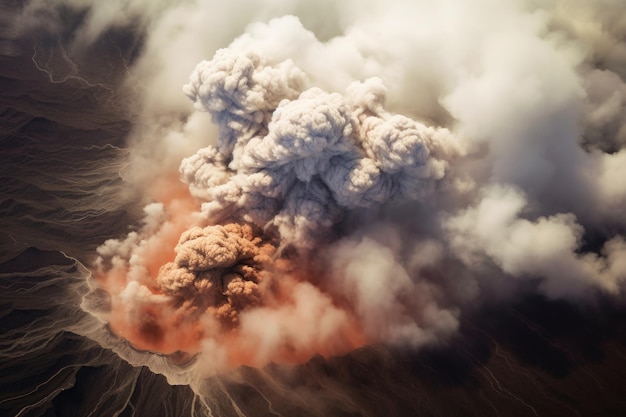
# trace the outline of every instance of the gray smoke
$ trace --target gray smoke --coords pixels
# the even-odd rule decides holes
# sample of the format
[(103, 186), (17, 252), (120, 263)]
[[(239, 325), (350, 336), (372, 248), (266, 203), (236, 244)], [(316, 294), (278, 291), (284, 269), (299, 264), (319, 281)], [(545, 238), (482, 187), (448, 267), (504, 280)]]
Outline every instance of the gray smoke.
[[(460, 4), (451, 0), (432, 4), (427, 1), (333, 5), (330, 22), (324, 13), (277, 17), (301, 10), (300, 2), (281, 1), (270, 11), (247, 7), (243, 13), (198, 2), (164, 10), (153, 19), (145, 52), (131, 71), (129, 80), (142, 80), (133, 149), (142, 156), (129, 167), (126, 178), (149, 189), (177, 165), (183, 182), (200, 207), (187, 223), (168, 218), (154, 228), (109, 243), (102, 248), (119, 248), (123, 252), (101, 250), (101, 266), (111, 257), (137, 282), (166, 293), (173, 305), (191, 309), (214, 328), (214, 319), (239, 333), (237, 349), (247, 352), (253, 344), (263, 346), (249, 363), (261, 364), (294, 351), (342, 352), (366, 341), (418, 345), (439, 341), (455, 331), (465, 308), (490, 295), (513, 296), (520, 284), (548, 297), (583, 301), (597, 293), (620, 295), (626, 278), (623, 205), (626, 201), (624, 131), (625, 24), (615, 16), (619, 1), (597, 5), (573, 0), (570, 8), (549, 0), (500, 2), (480, 0)], [(194, 230), (183, 233), (173, 259), (167, 259), (155, 286), (146, 275), (136, 280), (131, 273), (149, 259), (152, 236), (160, 236), (173, 223)], [(240, 239), (215, 240), (226, 226), (254, 230), (254, 238), (272, 248), (272, 255), (257, 263)], [(217, 267), (197, 267), (234, 242), (243, 246), (223, 253), (230, 261)], [(326, 332), (318, 339), (306, 317), (313, 312), (327, 318)], [(224, 316), (216, 312), (241, 294), (254, 295)], [(205, 331), (203, 344), (224, 356), (223, 346)], [(341, 348), (330, 349), (329, 328), (343, 335)], [(215, 16), (229, 16), (233, 28), (221, 27)], [(200, 263), (183, 260), (181, 253), (193, 253)], [(212, 35), (204, 21), (212, 21), (220, 28)], [(264, 334), (259, 324), (270, 321), (274, 326)], [(264, 276), (263, 280), (246, 277), (251, 270)], [(234, 328), (219, 317), (236, 317)], [(237, 276), (231, 290), (225, 276)], [(308, 325), (297, 327), (294, 315)]]
[(202, 109), (208, 111), (220, 128), (219, 146), (204, 148), (180, 164), (183, 177), (195, 196), (208, 200), (203, 206), (203, 212), (211, 222), (229, 218), (252, 222), (263, 228), (277, 228), (282, 243), (302, 247), (313, 247), (346, 210), (378, 205), (395, 200), (420, 200), (430, 196), (444, 177), (450, 161), (458, 152), (454, 137), (447, 129), (430, 127), (404, 116), (387, 112), (384, 108), (386, 90), (380, 79), (374, 78), (348, 85), (345, 97), (313, 87), (300, 92), (305, 84), (305, 75), (288, 60), (271, 66), (255, 55), (239, 56), (224, 48), (210, 61), (198, 65), (183, 91)]
[[(496, 411), (515, 393), (515, 408), (551, 416), (537, 405), (544, 401), (561, 410), (579, 408), (562, 400), (518, 397), (509, 381), (496, 379), (510, 370), (530, 378), (537, 393), (569, 391), (573, 380), (601, 375), (586, 360), (595, 347), (609, 358), (620, 355), (614, 323), (598, 322), (622, 316), (626, 270), (626, 23), (623, 0), (475, 0), (319, 1), (289, 0), (219, 2), (214, 0), (33, 0), (7, 1), (0, 3), (0, 40), (4, 169), (1, 211), (6, 218), (2, 250), (5, 302), (0, 304), (6, 341), (0, 344), (6, 389), (0, 399), (0, 414), (160, 414), (245, 415), (261, 413), (327, 415), (398, 413), (433, 408), (461, 391), (433, 386), (437, 397), (416, 396), (415, 376), (436, 374), (413, 361), (415, 350), (427, 345), (449, 344), (453, 366), (473, 381), (467, 393), (492, 383), (481, 400), (486, 409)], [(533, 331), (552, 367), (572, 372), (565, 378), (525, 365), (529, 346), (522, 331)], [(550, 325), (581, 329), (570, 333), (547, 334), (531, 314), (569, 310)], [(491, 315), (493, 308), (522, 326), (511, 347), (501, 323), (512, 321)], [(593, 402), (609, 407), (615, 400), (603, 381)], [(145, 384), (154, 377), (145, 367), (184, 387)], [(483, 342), (473, 346), (456, 345), (458, 330)], [(424, 362), (439, 361), (440, 349), (426, 349)], [(455, 410), (472, 414), (472, 395)], [(94, 377), (106, 383), (84, 391)]]

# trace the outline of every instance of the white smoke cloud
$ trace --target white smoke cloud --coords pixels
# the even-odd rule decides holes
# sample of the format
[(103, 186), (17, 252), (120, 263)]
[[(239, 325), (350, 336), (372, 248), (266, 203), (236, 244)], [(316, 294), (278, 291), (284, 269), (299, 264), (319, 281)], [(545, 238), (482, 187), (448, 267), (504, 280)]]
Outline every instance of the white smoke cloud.
[(603, 154), (598, 157), (600, 165), (597, 179), (600, 192), (601, 209), (606, 211), (609, 219), (613, 219), (621, 224), (626, 222), (622, 208), (623, 208), (626, 201), (626, 187), (623, 180), (626, 174), (626, 153), (623, 149), (618, 152), (613, 154)]
[[(233, 301), (237, 328), (241, 338), (230, 347), (248, 363), (262, 364), (274, 359), (273, 352), (338, 353), (371, 340), (419, 346), (452, 335), (462, 319), (463, 307), (480, 299), (494, 283), (537, 282), (537, 291), (548, 296), (582, 300), (597, 291), (620, 295), (625, 275), (623, 229), (626, 219), (621, 209), (626, 199), (624, 132), (626, 57), (623, 39), (626, 25), (614, 12), (619, 2), (593, 3), (573, 0), (571, 9), (551, 0), (442, 2), (413, 1), (324, 4), (333, 12), (278, 17), (308, 9), (303, 2), (284, 0), (262, 9), (251, 2), (224, 8), (204, 1), (154, 7), (143, 53), (129, 70), (128, 88), (136, 88), (137, 121), (133, 135), (143, 165), (131, 164), (128, 177), (139, 176), (141, 184), (160, 183), (161, 174), (171, 175), (177, 165), (184, 184), (196, 201), (190, 204), (194, 219), (178, 223), (165, 214), (150, 228), (107, 243), (100, 250), (102, 268), (126, 269), (129, 281), (166, 293), (177, 307), (206, 319), (206, 328), (219, 333), (220, 309)], [(158, 280), (150, 285), (150, 235), (166, 234), (158, 224), (177, 224), (184, 237), (176, 237)], [(253, 246), (219, 233), (227, 225), (254, 230)], [(204, 332), (202, 345), (229, 361), (224, 343)], [(90, 34), (101, 33), (96, 18), (109, 19), (113, 6), (93, 12)], [(251, 261), (256, 244), (271, 246), (261, 262)], [(225, 267), (197, 267), (225, 257)], [(242, 278), (230, 281), (221, 278), (227, 271)], [(249, 278), (245, 273), (268, 275), (268, 279)], [(588, 246), (590, 233), (600, 242)], [(371, 226), (381, 223), (384, 233)], [(306, 269), (321, 273), (313, 278)]]
[(241, 337), (242, 349), (254, 352), (254, 364), (265, 364), (278, 358), (293, 355), (306, 360), (316, 354), (326, 354), (330, 352), (339, 352), (348, 350), (360, 337), (352, 328), (352, 319), (345, 310), (336, 306), (330, 297), (309, 283), (301, 282), (290, 288), (290, 300), (276, 307), (263, 307), (241, 313), (239, 329)]
[(289, 61), (285, 61), (277, 68), (264, 65), (259, 57), (254, 55), (238, 56), (227, 50), (222, 49), (217, 52), (213, 60), (203, 62), (196, 67), (189, 82), (184, 88), (185, 94), (194, 101), (196, 109), (209, 111), (220, 128), (220, 152), (224, 154), (232, 153), (236, 144), (245, 145), (248, 140), (266, 130), (273, 111), (282, 99), (293, 99), (297, 96), (305, 82), (305, 75)]
[(229, 50), (219, 50), (212, 61), (199, 64), (183, 90), (199, 106), (210, 113), (221, 129), (217, 150), (210, 147), (183, 161), (181, 172), (195, 194), (210, 200), (202, 208), (209, 219), (223, 218), (221, 212), (242, 213), (239, 218), (256, 223), (261, 227), (276, 226), (284, 243), (310, 247), (318, 242), (312, 235), (320, 235), (320, 228), (326, 229), (339, 219), (340, 210), (371, 206), (395, 199), (419, 199), (431, 194), (437, 181), (444, 177), (449, 160), (458, 152), (453, 135), (446, 129), (428, 127), (407, 117), (384, 111), (385, 89), (379, 78), (349, 85), (345, 98), (337, 93), (328, 93), (316, 87), (304, 90), (296, 97), (305, 84), (304, 74), (288, 60), (271, 67), (256, 55), (239, 57)]
[(626, 86), (618, 74), (607, 70), (593, 69), (585, 79), (585, 90), (588, 91), (587, 101), (585, 138), (588, 143), (603, 150), (612, 151), (622, 148), (626, 143), (626, 127), (624, 120), (626, 113)]
[[(354, 238), (343, 240), (331, 248), (330, 266), (335, 272), (336, 279), (332, 283), (335, 290), (354, 302), (358, 316), (363, 323), (366, 334), (373, 340), (382, 340), (401, 345), (418, 346), (440, 340), (454, 332), (458, 326), (457, 311), (443, 308), (438, 303), (438, 288), (424, 280), (420, 280), (419, 274), (410, 275), (411, 271), (403, 265), (394, 250), (399, 246), (399, 236), (390, 236), (396, 244), (386, 245), (366, 236), (359, 239)], [(394, 235), (393, 231), (385, 231)], [(419, 263), (415, 258), (414, 262)]]
[(524, 196), (512, 189), (499, 186), (494, 186), (484, 190), (479, 203), (448, 219), (446, 225), (452, 249), (468, 267), (476, 268), (484, 261), (493, 261), (506, 273), (516, 277), (541, 278), (540, 289), (550, 297), (583, 297), (595, 287), (613, 293), (619, 292), (626, 273), (619, 258), (626, 255), (623, 238), (617, 237), (607, 242), (603, 250), (604, 258), (592, 253), (579, 253), (584, 230), (572, 214), (561, 214), (529, 220), (521, 216), (526, 203)]

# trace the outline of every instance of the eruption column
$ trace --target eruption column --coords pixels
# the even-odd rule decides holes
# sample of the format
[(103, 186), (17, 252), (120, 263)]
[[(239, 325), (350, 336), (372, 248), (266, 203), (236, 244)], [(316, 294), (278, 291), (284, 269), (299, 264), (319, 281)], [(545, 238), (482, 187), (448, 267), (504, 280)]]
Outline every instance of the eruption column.
[[(271, 361), (303, 361), (316, 354), (331, 355), (345, 353), (367, 342), (375, 342), (404, 333), (383, 331), (383, 326), (419, 333), (418, 314), (397, 314), (409, 300), (402, 301), (402, 291), (392, 290), (382, 304), (363, 301), (365, 288), (354, 274), (333, 261), (320, 265), (316, 255), (339, 237), (333, 227), (354, 209), (374, 208), (391, 201), (424, 200), (444, 183), (450, 160), (459, 152), (455, 137), (446, 129), (429, 127), (408, 117), (387, 112), (384, 108), (386, 89), (381, 80), (373, 78), (351, 84), (344, 95), (308, 86), (307, 76), (291, 61), (270, 62), (253, 52), (234, 49), (220, 49), (211, 61), (199, 63), (183, 90), (199, 110), (209, 112), (220, 130), (217, 146), (207, 146), (181, 162), (180, 172), (193, 197), (202, 202), (199, 212), (188, 206), (185, 213), (175, 212), (175, 201), (148, 206), (144, 229), (129, 234), (126, 239), (110, 241), (101, 247), (97, 273), (112, 298), (112, 312), (108, 315), (112, 330), (139, 348), (170, 354), (179, 350), (218, 358), (230, 367), (242, 363), (261, 366)], [(414, 291), (409, 277), (393, 285)], [(398, 275), (397, 269), (384, 267), (381, 278), (387, 273)], [(401, 318), (401, 327), (381, 321)], [(179, 236), (177, 244), (171, 240), (173, 235)]]

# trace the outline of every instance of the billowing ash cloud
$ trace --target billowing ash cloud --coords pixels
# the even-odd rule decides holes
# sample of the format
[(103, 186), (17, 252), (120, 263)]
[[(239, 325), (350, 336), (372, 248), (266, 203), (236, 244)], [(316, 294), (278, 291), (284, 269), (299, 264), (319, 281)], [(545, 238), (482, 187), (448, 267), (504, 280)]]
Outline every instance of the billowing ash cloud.
[(208, 311), (226, 326), (235, 326), (238, 322), (238, 315), (241, 310), (259, 305), (261, 298), (259, 285), (262, 285), (264, 270), (271, 263), (271, 257), (275, 249), (271, 244), (262, 242), (261, 238), (254, 236), (252, 228), (248, 225), (228, 224), (223, 226), (194, 227), (184, 232), (175, 248), (176, 255), (175, 260), (164, 265), (160, 270), (156, 280), (157, 288), (175, 299), (174, 303), (193, 310), (183, 312), (190, 316), (198, 315), (197, 312)]
[[(192, 67), (187, 58), (167, 77), (153, 70), (178, 61), (177, 47), (198, 39), (179, 27), (197, 29), (213, 8), (197, 4), (184, 6), (154, 21), (155, 30), (132, 76), (145, 77), (148, 87), (140, 98), (145, 105), (134, 137), (146, 163), (132, 173), (159, 204), (148, 206), (145, 226), (122, 239), (107, 241), (100, 249), (96, 269), (97, 282), (111, 295), (111, 310), (103, 315), (113, 331), (138, 348), (165, 353), (200, 352), (212, 366), (263, 365), (271, 361), (303, 361), (316, 354), (342, 354), (364, 344), (379, 342), (414, 346), (440, 341), (455, 331), (466, 307), (489, 295), (512, 296), (520, 285), (548, 297), (582, 301), (597, 293), (621, 295), (626, 277), (623, 206), (626, 201), (624, 126), (626, 60), (623, 45), (624, 24), (594, 5), (574, 0), (572, 12), (551, 1), (476, 1), (461, 4), (452, 0), (435, 3), (424, 1), (372, 4), (370, 8), (355, 7), (327, 25), (323, 17), (313, 15), (308, 22), (328, 40), (322, 41), (293, 15), (253, 24), (226, 48), (190, 46), (189, 57), (214, 56)], [(185, 85), (182, 92), (159, 100), (156, 93)], [(170, 161), (190, 148), (175, 175)], [(178, 174), (182, 180), (182, 190), (171, 191), (171, 179)], [(150, 149), (148, 138), (160, 138), (165, 145)], [(285, 1), (283, 12), (297, 6)]]
[[(313, 87), (305, 73), (289, 60), (272, 62), (250, 50), (235, 47), (218, 50), (212, 60), (199, 63), (183, 90), (199, 110), (208, 112), (219, 129), (218, 142), (181, 161), (180, 172), (192, 195), (202, 202), (200, 213), (181, 212), (181, 197), (172, 196), (167, 204), (146, 210), (150, 215), (143, 230), (129, 234), (125, 240), (107, 242), (100, 250), (99, 277), (113, 289), (111, 328), (139, 348), (171, 353), (177, 350), (199, 351), (209, 344), (226, 356), (225, 363), (263, 364), (271, 360), (303, 360), (316, 353), (341, 354), (366, 342), (421, 343), (434, 340), (456, 328), (456, 312), (440, 307), (429, 284), (413, 282), (401, 260), (382, 244), (369, 238), (341, 241), (327, 253), (328, 245), (340, 237), (333, 228), (354, 210), (375, 208), (387, 203), (425, 200), (444, 187), (453, 160), (461, 154), (459, 140), (447, 129), (428, 125), (385, 109), (387, 90), (379, 77), (353, 82), (341, 94)], [(175, 247), (157, 257), (163, 266), (156, 265), (153, 249), (171, 247), (174, 231), (182, 232)], [(358, 264), (362, 253), (371, 253), (369, 262)], [(320, 265), (316, 252), (327, 259)], [(124, 275), (128, 283), (115, 283)], [(293, 26), (293, 17), (283, 21)]]
[(203, 204), (203, 213), (212, 221), (233, 218), (252, 222), (263, 228), (270, 226), (277, 228), (282, 242), (299, 247), (313, 247), (346, 210), (379, 205), (390, 200), (423, 199), (433, 192), (438, 182), (444, 178), (450, 159), (458, 152), (453, 135), (447, 129), (430, 127), (404, 116), (387, 112), (384, 108), (386, 90), (380, 79), (374, 78), (349, 85), (345, 96), (327, 92), (315, 87), (304, 89), (305, 75), (288, 60), (271, 67), (252, 53), (243, 56), (226, 49), (217, 52), (212, 61), (200, 63), (183, 89), (197, 106), (209, 112), (220, 127), (220, 140), (218, 146), (205, 148), (181, 163), (181, 171), (193, 194), (209, 201)]

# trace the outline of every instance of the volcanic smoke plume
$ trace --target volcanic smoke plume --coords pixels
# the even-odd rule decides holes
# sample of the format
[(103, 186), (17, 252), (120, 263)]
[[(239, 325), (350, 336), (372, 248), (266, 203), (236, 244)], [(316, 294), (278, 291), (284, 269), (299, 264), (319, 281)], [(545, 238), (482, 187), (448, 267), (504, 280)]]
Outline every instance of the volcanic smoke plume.
[[(143, 229), (100, 246), (95, 283), (110, 296), (110, 310), (102, 313), (110, 328), (137, 348), (163, 353), (211, 354), (221, 366), (301, 361), (316, 354), (337, 355), (362, 345), (380, 342), (415, 346), (444, 339), (458, 327), (459, 309), (480, 295), (480, 286), (504, 294), (512, 287), (509, 278), (537, 280), (537, 290), (550, 297), (580, 298), (592, 288), (619, 294), (625, 270), (626, 245), (619, 235), (607, 237), (600, 252), (581, 252), (585, 225), (608, 220), (622, 222), (615, 205), (623, 192), (611, 185), (622, 153), (604, 154), (592, 148), (586, 152), (577, 144), (578, 112), (583, 107), (584, 79), (588, 86), (604, 83), (596, 70), (587, 71), (574, 40), (566, 47), (540, 34), (542, 19), (505, 6), (497, 10), (520, 25), (521, 30), (508, 36), (536, 61), (531, 68), (521, 58), (493, 61), (503, 42), (488, 31), (479, 34), (484, 44), (466, 45), (468, 54), (478, 47), (482, 56), (472, 74), (446, 74), (448, 64), (442, 61), (442, 109), (430, 113), (437, 120), (457, 119), (452, 130), (387, 110), (387, 72), (364, 64), (361, 79), (329, 80), (314, 62), (342, 51), (366, 60), (362, 38), (351, 34), (323, 44), (292, 15), (250, 26), (248, 32), (197, 65), (182, 89), (198, 113), (208, 113), (217, 130), (217, 140), (183, 159), (179, 169), (184, 188), (169, 181), (149, 187), (157, 202), (147, 207)], [(590, 209), (579, 202), (591, 196), (609, 202), (604, 208)], [(443, 38), (441, 50), (431, 52), (442, 60), (449, 46)], [(522, 92), (513, 78), (516, 74), (528, 84)], [(597, 123), (599, 110), (595, 110), (589, 129)], [(370, 43), (372, 57), (383, 53)], [(497, 33), (500, 23), (489, 21)], [(596, 92), (591, 107), (601, 99)]]
[[(137, 381), (165, 376), (177, 405), (161, 414), (220, 415), (255, 415), (260, 406), (272, 415), (416, 415), (431, 408), (431, 399), (422, 400), (413, 375), (437, 374), (445, 392), (469, 385), (466, 403), (483, 401), (475, 415), (558, 415), (532, 401), (558, 390), (524, 366), (530, 364), (558, 375), (582, 373), (563, 333), (584, 341), (583, 356), (603, 357), (584, 343), (602, 344), (602, 334), (620, 334), (610, 325), (587, 335), (585, 324), (622, 316), (626, 269), (626, 29), (622, 1), (486, 0), (315, 1), (291, 0), (220, 2), (215, 1), (71, 0), (0, 2), (0, 57), (2, 169), (0, 213), (7, 221), (2, 231), (0, 323), (7, 339), (0, 345), (0, 375), (29, 374), (37, 388), (8, 383), (0, 408), (17, 415), (48, 415), (52, 406), (60, 415), (66, 386), (113, 385), (111, 396), (85, 402), (78, 415), (135, 415), (134, 401), (156, 395)], [(107, 364), (130, 375), (115, 406), (115, 384), (83, 383)], [(549, 404), (570, 415), (580, 395), (574, 390)], [(535, 395), (514, 394), (500, 374), (503, 368)], [(451, 415), (473, 414), (442, 395), (436, 402)], [(538, 343), (549, 360), (534, 363), (529, 339)], [(469, 369), (464, 378), (448, 380), (447, 368)], [(60, 364), (48, 374), (40, 370), (48, 356)], [(67, 341), (81, 365), (62, 357)], [(410, 399), (404, 413), (392, 408), (401, 398)], [(501, 396), (518, 406), (499, 412)], [(541, 331), (542, 320), (567, 324)], [(421, 368), (413, 358), (431, 358)], [(354, 380), (370, 383), (361, 392)], [(99, 379), (118, 381), (117, 372)], [(378, 395), (381, 386), (394, 395)]]
[[(432, 127), (384, 109), (386, 89), (378, 77), (348, 85), (345, 96), (309, 86), (306, 75), (290, 61), (268, 62), (251, 51), (219, 49), (212, 60), (199, 63), (183, 90), (200, 111), (208, 111), (219, 128), (218, 146), (207, 146), (183, 161), (179, 169), (191, 195), (202, 202), (200, 213), (180, 213), (165, 206), (150, 208), (144, 229), (120, 241), (108, 241), (99, 250), (98, 277), (112, 297), (111, 328), (137, 347), (165, 353), (200, 350), (208, 340), (235, 364), (239, 361), (260, 365), (273, 361), (308, 359), (312, 354), (340, 354), (363, 344), (385, 340), (392, 343), (417, 336), (412, 333), (437, 332), (436, 320), (445, 322), (441, 332), (455, 327), (455, 318), (450, 312), (433, 310), (411, 296), (417, 290), (402, 268), (396, 265), (392, 255), (380, 255), (372, 266), (381, 275), (364, 286), (366, 272), (330, 258), (327, 265), (314, 258), (341, 237), (332, 229), (354, 209), (378, 207), (384, 203), (425, 200), (445, 184), (446, 173), (459, 150), (455, 136), (445, 128)], [(163, 248), (172, 247), (170, 230), (184, 225), (191, 228), (182, 233), (168, 260)], [(362, 252), (376, 251), (375, 242), (363, 242)], [(443, 317), (418, 319), (423, 308), (429, 309), (426, 315)], [(168, 216), (192, 217), (197, 225)], [(379, 286), (377, 296), (365, 286)], [(156, 271), (155, 258), (165, 261)], [(387, 274), (400, 275), (387, 281)]]

